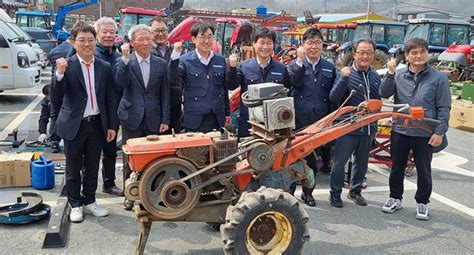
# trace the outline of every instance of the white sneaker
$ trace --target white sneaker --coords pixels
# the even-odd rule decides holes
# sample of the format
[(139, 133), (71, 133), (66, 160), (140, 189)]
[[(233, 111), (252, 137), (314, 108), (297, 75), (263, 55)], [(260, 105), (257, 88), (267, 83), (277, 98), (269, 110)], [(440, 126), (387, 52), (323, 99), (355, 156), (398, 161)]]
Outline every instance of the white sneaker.
[(108, 211), (105, 209), (101, 207), (95, 202), (92, 203), (85, 206), (84, 207), (84, 213), (88, 213), (92, 214), (97, 217), (104, 217), (108, 215)]
[(401, 209), (403, 208), (401, 200), (399, 199), (390, 198), (382, 208), (382, 211), (388, 213), (392, 213), (399, 209)]
[(416, 215), (416, 219), (425, 220), (429, 220), (429, 212), (427, 204), (418, 203), (417, 206), (417, 211), (416, 209), (417, 214)]
[(83, 221), (83, 208), (81, 205), (80, 207), (76, 207), (72, 208), (70, 215), (70, 221), (75, 223)]

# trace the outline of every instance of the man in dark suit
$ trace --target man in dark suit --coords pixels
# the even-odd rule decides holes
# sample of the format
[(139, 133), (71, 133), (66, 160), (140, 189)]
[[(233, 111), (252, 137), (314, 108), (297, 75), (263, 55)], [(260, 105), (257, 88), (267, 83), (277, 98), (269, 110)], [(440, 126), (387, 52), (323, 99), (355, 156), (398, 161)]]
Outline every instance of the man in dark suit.
[[(208, 132), (221, 127), (227, 126), (231, 123), (229, 106), (228, 91), (225, 86), (226, 61), (222, 55), (212, 53), (212, 46), (214, 38), (214, 28), (205, 22), (198, 22), (193, 25), (191, 29), (191, 34), (193, 42), (196, 46), (196, 50), (187, 53), (176, 59), (176, 55), (173, 51), (172, 60), (170, 64), (170, 82), (183, 87), (184, 100), (183, 113), (183, 127), (186, 131), (195, 132)], [(175, 46), (174, 52), (181, 52), (183, 49), (182, 44), (179, 48)]]
[[(162, 17), (154, 17), (149, 23), (150, 28), (151, 26), (152, 31), (153, 51), (150, 53), (164, 60), (169, 64), (173, 50), (173, 46), (169, 44), (168, 39), (168, 27), (165, 21)], [(178, 133), (181, 132), (182, 126), (181, 122), (182, 110), (182, 88), (180, 84), (170, 83), (170, 129), (165, 133), (171, 133), (171, 129)]]
[[(234, 90), (240, 86), (240, 95), (247, 91), (249, 85), (270, 82), (282, 84), (287, 88), (289, 85), (288, 74), (285, 65), (278, 61), (272, 60), (271, 56), (273, 52), (276, 39), (276, 33), (266, 28), (262, 28), (255, 31), (252, 36), (252, 43), (255, 53), (255, 57), (244, 61), (238, 65), (237, 54), (230, 55), (229, 60), (229, 65), (230, 67), (227, 72), (227, 88), (230, 90)], [(249, 117), (248, 109), (241, 100), (239, 108), (240, 112), (238, 128), (238, 139), (249, 136), (250, 123), (248, 123)]]
[[(147, 25), (138, 25), (131, 28), (129, 32), (130, 43), (122, 44), (122, 58), (117, 60), (116, 84), (122, 88), (123, 94), (118, 109), (118, 114), (122, 128), (122, 137), (124, 144), (129, 139), (155, 134), (168, 130), (170, 115), (170, 97), (169, 86), (167, 76), (167, 65), (165, 61), (151, 54), (152, 47), (151, 30)], [(127, 159), (124, 155), (124, 181), (130, 176), (131, 170), (127, 163)], [(123, 205), (125, 210), (131, 210), (134, 203), (126, 198)], [(130, 44), (134, 47), (134, 53), (130, 54)]]
[[(302, 38), (302, 46), (297, 49), (297, 59), (288, 66), (288, 70), (291, 90), (290, 94), (294, 97), (296, 131), (302, 129), (320, 120), (330, 113), (333, 109), (334, 105), (329, 98), (329, 94), (336, 78), (336, 70), (333, 64), (321, 57), (323, 46), (322, 36), (319, 30), (312, 28), (306, 31)], [(303, 187), (303, 192), (301, 197), (307, 205), (314, 207), (316, 203), (312, 193), (314, 188)], [(321, 149), (317, 149), (316, 153), (321, 155), (324, 161), (328, 164), (330, 160), (330, 148), (325, 148)], [(318, 167), (313, 153), (304, 158), (308, 161), (308, 166), (312, 168), (315, 176)], [(290, 192), (294, 192), (296, 186), (292, 185)]]
[(114, 92), (114, 79), (111, 66), (106, 62), (94, 57), (96, 38), (96, 33), (93, 27), (84, 23), (77, 23), (71, 31), (71, 40), (77, 54), (67, 59), (61, 58), (57, 60), (56, 70), (51, 90), (51, 96), (54, 100), (63, 102), (54, 128), (56, 133), (65, 140), (66, 170), (66, 189), (69, 202), (72, 208), (70, 219), (73, 223), (83, 221), (83, 212), (93, 214), (99, 217), (108, 216), (107, 210), (97, 205), (95, 199), (95, 192), (97, 188), (98, 170), (101, 151), (105, 142), (113, 140), (116, 135), (115, 130), (118, 124), (116, 113), (117, 105), (117, 99)]

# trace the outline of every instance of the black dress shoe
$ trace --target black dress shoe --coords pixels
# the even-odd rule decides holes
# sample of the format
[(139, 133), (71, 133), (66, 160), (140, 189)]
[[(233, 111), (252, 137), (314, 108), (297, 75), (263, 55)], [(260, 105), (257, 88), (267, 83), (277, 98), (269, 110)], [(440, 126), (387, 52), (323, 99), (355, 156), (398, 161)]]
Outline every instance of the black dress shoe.
[(330, 193), (329, 200), (330, 201), (330, 205), (337, 208), (341, 208), (343, 207), (343, 203), (341, 199), (340, 194)]
[(123, 208), (128, 211), (131, 211), (132, 210), (134, 205), (134, 201), (128, 200), (130, 199), (125, 198), (124, 202), (123, 203)]
[(101, 190), (105, 193), (116, 196), (124, 196), (124, 192), (120, 189), (114, 185), (115, 186), (107, 187), (103, 187), (103, 190)]
[(316, 203), (314, 197), (313, 198), (312, 194), (306, 194), (303, 192), (301, 196), (301, 198), (305, 203), (307, 205), (311, 207), (315, 207), (316, 205)]

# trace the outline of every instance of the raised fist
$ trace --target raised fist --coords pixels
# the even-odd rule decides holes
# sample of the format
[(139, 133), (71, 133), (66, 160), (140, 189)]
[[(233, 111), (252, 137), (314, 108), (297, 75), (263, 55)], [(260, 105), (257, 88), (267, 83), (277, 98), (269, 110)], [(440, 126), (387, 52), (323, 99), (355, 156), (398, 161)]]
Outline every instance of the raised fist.
[(126, 43), (122, 45), (121, 48), (122, 53), (124, 58), (127, 59), (131, 58), (130, 57), (130, 44), (128, 43)]
[(397, 65), (396, 60), (395, 58), (391, 58), (387, 63), (388, 71), (389, 74), (393, 75), (395, 73)]
[(238, 55), (234, 53), (232, 53), (229, 57), (229, 63), (230, 67), (234, 67), (233, 68), (237, 67), (238, 63)]
[(183, 42), (179, 41), (177, 43), (176, 41), (173, 45), (173, 47), (174, 51), (178, 52), (182, 52), (184, 48), (184, 46)]
[(301, 46), (297, 48), (297, 62), (300, 64), (302, 64), (304, 60), (305, 55), (305, 51), (303, 47)]
[(60, 58), (56, 60), (56, 72), (61, 75), (64, 74), (68, 66), (68, 62), (67, 59), (63, 58)]
[(346, 77), (350, 76), (351, 72), (351, 71), (350, 67), (343, 67), (340, 72), (341, 72), (341, 75)]

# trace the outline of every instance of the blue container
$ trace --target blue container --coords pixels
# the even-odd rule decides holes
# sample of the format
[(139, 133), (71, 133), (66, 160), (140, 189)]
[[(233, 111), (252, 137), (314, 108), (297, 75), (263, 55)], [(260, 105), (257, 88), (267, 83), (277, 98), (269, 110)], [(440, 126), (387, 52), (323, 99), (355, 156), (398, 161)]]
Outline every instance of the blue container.
[(55, 185), (54, 162), (50, 160), (48, 161), (42, 154), (39, 160), (33, 161), (31, 165), (32, 187), (39, 190), (44, 190), (53, 188)]
[(265, 7), (266, 6), (260, 5), (256, 7), (256, 12), (257, 16), (265, 16), (267, 13), (267, 8)]

